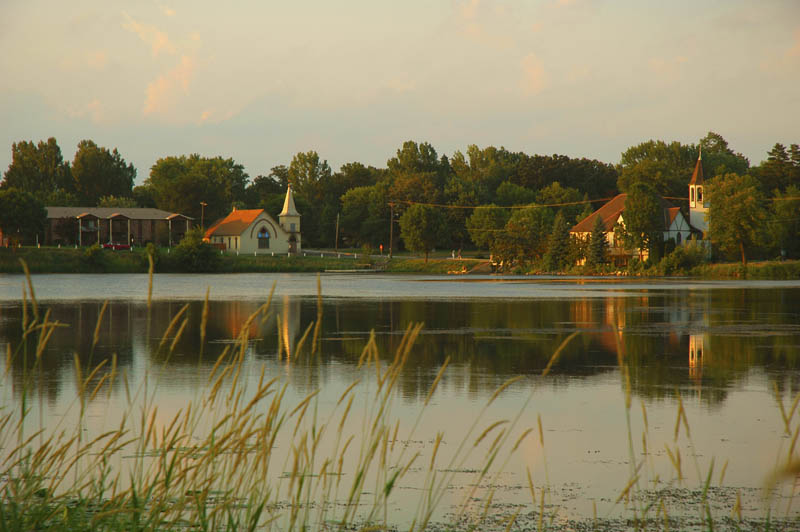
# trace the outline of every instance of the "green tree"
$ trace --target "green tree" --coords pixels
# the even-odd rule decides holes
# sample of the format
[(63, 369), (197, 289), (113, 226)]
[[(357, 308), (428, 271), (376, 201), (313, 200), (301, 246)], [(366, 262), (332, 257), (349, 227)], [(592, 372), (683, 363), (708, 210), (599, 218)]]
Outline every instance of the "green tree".
[(104, 196), (98, 199), (98, 207), (111, 207), (130, 208), (134, 208), (138, 207), (135, 199), (131, 197)]
[(750, 167), (749, 160), (740, 153), (736, 152), (729, 148), (728, 142), (719, 134), (710, 131), (704, 138), (700, 139), (699, 145), (702, 149), (702, 158), (704, 170), (704, 175), (708, 178), (713, 178), (714, 176), (726, 173), (736, 173), (741, 175), (747, 173)]
[(629, 192), (634, 183), (643, 182), (652, 186), (658, 194), (663, 196), (686, 197), (688, 182), (698, 157), (698, 151), (697, 147), (674, 141), (668, 144), (663, 141), (650, 140), (627, 149), (622, 155), (620, 164), (621, 170), (617, 185), (621, 192)]
[(771, 217), (768, 229), (774, 246), (783, 255), (789, 258), (800, 258), (800, 187), (793, 185), (789, 185), (784, 193), (778, 192), (773, 199)]
[(495, 197), (498, 205), (507, 206), (513, 206), (526, 205), (532, 203), (536, 200), (537, 194), (533, 191), (525, 187), (513, 183), (509, 181), (505, 181), (497, 187)]
[(33, 242), (37, 234), (42, 234), (47, 220), (47, 212), (44, 205), (33, 194), (14, 188), (0, 189), (0, 228), (5, 236), (13, 241), (22, 242)]
[(536, 198), (536, 203), (543, 205), (551, 205), (554, 212), (563, 214), (568, 224), (575, 223), (580, 219), (579, 216), (583, 209), (583, 204), (579, 203), (586, 198), (575, 188), (562, 186), (558, 181), (556, 181), (538, 191)]
[[(220, 218), (228, 214), (235, 202), (245, 201), (245, 191), (248, 178), (243, 166), (237, 163), (231, 158), (225, 159), (221, 157), (207, 158), (193, 154), (189, 156), (172, 156), (159, 159), (152, 167), (150, 174), (144, 185), (148, 190), (142, 191), (154, 199), (157, 208), (190, 216), (199, 221), (202, 213), (207, 222)], [(201, 208), (201, 203), (206, 203), (205, 207)]]
[(495, 247), (495, 240), (502, 237), (502, 233), (509, 219), (509, 215), (508, 210), (492, 205), (476, 208), (470, 217), (466, 221), (466, 227), (469, 233), (471, 239), (477, 247), (482, 249), (491, 250)]
[(440, 210), (422, 205), (412, 205), (404, 212), (399, 221), (402, 239), (409, 250), (418, 253), (424, 253), (426, 264), (430, 253), (440, 241), (445, 223), (444, 216)]
[(596, 267), (607, 262), (607, 257), (609, 248), (609, 244), (606, 235), (606, 228), (600, 216), (597, 216), (591, 233), (590, 234), (587, 252), (587, 265), (591, 267)]
[(12, 161), (4, 175), (0, 188), (16, 188), (31, 194), (44, 203), (54, 205), (62, 205), (62, 203), (52, 203), (47, 200), (51, 197), (56, 198), (55, 194), (67, 195), (74, 192), (74, 188), (69, 164), (63, 160), (61, 150), (55, 138), (51, 137), (46, 141), (40, 141), (36, 145), (31, 141), (22, 141), (12, 144)]
[(790, 185), (800, 186), (800, 146), (793, 144), (788, 152), (784, 145), (777, 143), (768, 153), (768, 158), (758, 167), (754, 169), (753, 173), (765, 194), (770, 195), (777, 191), (783, 191)]
[(387, 161), (391, 182), (390, 196), (392, 200), (428, 203), (439, 203), (442, 199), (445, 184), (450, 173), (449, 161), (445, 158), (439, 159), (435, 149), (428, 143), (417, 144), (413, 141), (406, 141), (401, 149), (397, 150), (397, 155)]
[(630, 249), (638, 249), (640, 261), (642, 257), (644, 248), (648, 250), (650, 255), (656, 258), (660, 257), (660, 248), (663, 243), (664, 219), (664, 212), (662, 201), (654, 187), (645, 182), (636, 182), (630, 188), (625, 203), (625, 209), (623, 215), (626, 246)]
[(116, 149), (110, 152), (106, 148), (97, 146), (92, 140), (82, 140), (78, 146), (72, 166), (72, 175), (76, 192), (81, 201), (92, 206), (96, 205), (101, 197), (108, 196), (131, 197), (136, 171), (132, 164), (127, 164)]
[(220, 261), (219, 254), (215, 248), (209, 244), (203, 241), (203, 229), (199, 227), (195, 227), (187, 232), (184, 237), (175, 248), (173, 252), (174, 259), (182, 271), (189, 272), (213, 272), (218, 270)]
[(563, 215), (559, 212), (556, 216), (550, 236), (548, 240), (548, 247), (545, 259), (546, 268), (550, 271), (562, 271), (568, 264), (568, 259), (570, 252), (570, 242), (569, 227)]
[(510, 179), (516, 183), (532, 190), (540, 190), (558, 181), (562, 186), (578, 189), (581, 194), (588, 194), (592, 199), (605, 198), (616, 194), (617, 172), (614, 166), (594, 160), (584, 159), (575, 159), (562, 155), (543, 156), (539, 155), (530, 156), (520, 153), (515, 175)]
[(527, 263), (542, 257), (547, 247), (547, 235), (551, 228), (554, 220), (552, 211), (545, 207), (532, 205), (526, 208), (515, 209), (506, 223), (505, 230), (497, 234), (491, 249), (493, 254), (498, 258), (504, 261), (517, 261), (523, 263)]
[(340, 232), (350, 243), (360, 246), (368, 244), (375, 248), (382, 244), (388, 246), (390, 209), (387, 202), (388, 183), (383, 182), (370, 186), (354, 187), (341, 196), (341, 205)]
[(709, 203), (708, 220), (709, 224), (708, 235), (712, 242), (726, 252), (734, 254), (738, 251), (743, 265), (747, 264), (747, 252), (759, 244), (763, 238), (762, 228), (767, 217), (764, 196), (756, 180), (750, 175), (739, 175), (731, 173), (715, 177), (707, 186), (707, 195)]

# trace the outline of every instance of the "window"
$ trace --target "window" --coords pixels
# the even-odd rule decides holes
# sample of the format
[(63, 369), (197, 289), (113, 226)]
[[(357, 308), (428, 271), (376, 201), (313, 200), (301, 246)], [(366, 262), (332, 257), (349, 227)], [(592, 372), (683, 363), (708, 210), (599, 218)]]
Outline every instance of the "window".
[(690, 202), (694, 203), (695, 201), (695, 192), (694, 187), (691, 187), (690, 190)]
[(681, 232), (678, 232), (677, 235), (677, 244), (680, 245), (682, 240), (682, 237)]
[(262, 227), (258, 233), (257, 237), (258, 241), (258, 249), (269, 249), (269, 241), (270, 237), (269, 233), (265, 227)]
[(296, 227), (295, 223), (290, 223), (290, 232), (294, 232), (296, 231)]
[(702, 195), (703, 195), (702, 191), (702, 187), (698, 187), (697, 190), (697, 202), (702, 202), (703, 200)]

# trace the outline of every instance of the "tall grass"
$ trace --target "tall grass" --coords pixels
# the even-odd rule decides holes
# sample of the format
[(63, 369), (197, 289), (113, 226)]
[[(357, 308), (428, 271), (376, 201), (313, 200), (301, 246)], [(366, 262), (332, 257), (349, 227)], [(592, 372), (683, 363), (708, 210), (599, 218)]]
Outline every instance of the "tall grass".
[[(76, 413), (55, 426), (44, 426), (44, 415), (33, 416), (28, 395), (41, 375), (43, 353), (54, 330), (64, 324), (53, 322), (37, 303), (29, 274), (23, 292), (22, 341), (6, 351), (6, 375), (15, 363), (24, 365), (20, 400), (0, 408), (0, 530), (387, 530), (397, 526), (416, 531), (430, 529), (445, 500), (460, 495), (447, 527), (454, 530), (546, 530), (564, 526), (565, 519), (553, 505), (546, 460), (543, 421), (537, 416), (537, 427), (521, 425), (532, 404), (533, 390), (521, 401), (517, 410), (504, 419), (490, 419), (493, 403), (522, 377), (514, 377), (499, 386), (460, 434), (419, 434), (425, 417), (437, 414), (430, 403), (447, 372), (448, 360), (442, 364), (415, 419), (407, 424), (394, 414), (398, 380), (406, 367), (423, 325), (409, 325), (391, 358), (383, 358), (371, 334), (358, 361), (360, 376), (329, 405), (323, 405), (319, 388), (294, 401), (288, 399), (288, 382), (248, 365), (249, 324), (269, 322), (272, 291), (266, 303), (248, 317), (239, 334), (217, 359), (194, 398), (166, 416), (155, 398), (165, 374), (146, 375), (136, 387), (114, 359), (83, 363), (77, 353), (74, 359), (76, 391), (68, 411)], [(710, 530), (726, 524), (747, 528), (740, 506), (723, 515), (712, 508), (708, 495), (715, 478), (722, 485), (727, 464), (717, 471), (714, 459), (702, 460), (694, 448), (687, 413), (679, 397), (673, 442), (664, 449), (675, 473), (665, 481), (656, 476), (645, 405), (640, 405), (644, 429), (639, 447), (631, 419), (634, 414), (628, 366), (618, 347), (630, 475), (607, 515), (593, 519), (594, 526), (609, 529), (676, 529), (682, 526), (666, 495), (670, 488), (691, 483), (684, 460), (688, 454), (695, 486), (703, 493), (697, 520)], [(525, 470), (529, 504), (510, 513), (498, 509), (500, 476), (517, 453), (537, 434), (546, 478), (536, 479)], [(318, 285), (317, 316), (293, 348), (279, 333), (278, 354), (291, 366), (321, 355), (322, 290)], [(800, 396), (787, 408), (777, 395), (790, 446), (768, 481), (773, 488), (800, 471), (796, 448), (800, 425), (796, 421)], [(124, 395), (124, 409), (111, 415), (115, 425), (97, 433), (89, 431), (89, 406), (98, 395)], [(159, 349), (165, 367), (186, 328), (188, 317), (184, 306), (164, 328)], [(394, 518), (399, 489), (413, 476), (416, 497), (403, 496), (403, 521)], [(543, 371), (545, 378), (576, 333), (565, 339)], [(474, 468), (473, 478), (454, 491), (456, 475)], [(207, 292), (201, 322), (201, 339), (205, 341), (208, 307)], [(610, 520), (620, 505), (624, 507), (625, 521)], [(417, 439), (430, 441), (425, 451), (408, 444)], [(258, 379), (245, 378), (255, 368)], [(444, 442), (455, 444), (444, 453)], [(785, 515), (791, 516), (789, 499)]]

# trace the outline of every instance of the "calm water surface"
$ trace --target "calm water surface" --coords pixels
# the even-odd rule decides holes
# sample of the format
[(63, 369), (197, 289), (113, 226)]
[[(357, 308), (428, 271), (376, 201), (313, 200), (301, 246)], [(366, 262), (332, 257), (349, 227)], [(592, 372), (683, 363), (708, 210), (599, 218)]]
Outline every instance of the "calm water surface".
[[(716, 483), (727, 460), (722, 486), (732, 490), (758, 488), (775, 465), (786, 460), (791, 438), (785, 434), (778, 400), (789, 406), (800, 389), (800, 282), (627, 281), (597, 279), (322, 275), (322, 350), (318, 358), (287, 361), (285, 345), (291, 354), (317, 313), (317, 276), (303, 275), (156, 275), (152, 311), (148, 313), (146, 275), (57, 275), (32, 277), (41, 309), (51, 310), (50, 319), (70, 325), (55, 331), (42, 357), (44, 369), (34, 385), (31, 423), (54, 427), (74, 415), (75, 353), (86, 364), (115, 356), (134, 388), (148, 376), (157, 382), (155, 399), (165, 424), (202, 389), (218, 356), (238, 337), (247, 318), (263, 304), (276, 282), (269, 318), (251, 324), (245, 366), (253, 383), (262, 372), (288, 382), (287, 397), (296, 401), (320, 388), (320, 409), (333, 408), (344, 389), (368, 371), (356, 365), (371, 332), (387, 364), (410, 323), (425, 323), (401, 377), (394, 412), (406, 428), (416, 417), (441, 365), (449, 356), (450, 364), (415, 437), (405, 442), (425, 457), (437, 432), (446, 434), (441, 448), (454, 450), (480, 407), (509, 377), (522, 376), (492, 406), (487, 419), (513, 418), (530, 397), (515, 430), (534, 429), (497, 479), (498, 497), (508, 504), (529, 502), (526, 467), (537, 486), (550, 486), (548, 503), (566, 517), (592, 516), (594, 502), (600, 515), (612, 515), (622, 507), (614, 502), (630, 476), (629, 432), (638, 457), (647, 456), (644, 478), (655, 486), (696, 487), (704, 481), (713, 457)], [(23, 276), (0, 275), (0, 350), (21, 346)], [(100, 395), (90, 404), (90, 431), (100, 432), (113, 422), (126, 401), (121, 385)], [(2, 405), (12, 407), (20, 400), (26, 356), (18, 356), (2, 384)], [(171, 320), (187, 304), (188, 324), (168, 358), (158, 347)], [(414, 475), (397, 493), (396, 522), (404, 521), (403, 499), (415, 497)], [(459, 502), (469, 481), (470, 464), (463, 464), (463, 486), (457, 477), (448, 504)], [(678, 483), (666, 449), (682, 449), (684, 479)], [(558, 346), (576, 330), (580, 334), (567, 344), (547, 378), (540, 375)], [(674, 440), (679, 400), (686, 410), (691, 439), (683, 432)], [(200, 323), (206, 289), (210, 300), (206, 344), (200, 346)], [(756, 498), (744, 511), (762, 513), (764, 504)], [(625, 407), (626, 387), (631, 391), (630, 432)], [(628, 362), (628, 377), (619, 370), (618, 356)], [(544, 446), (537, 434), (541, 418)], [(647, 435), (647, 455), (641, 441)], [(105, 300), (108, 305), (98, 323)]]

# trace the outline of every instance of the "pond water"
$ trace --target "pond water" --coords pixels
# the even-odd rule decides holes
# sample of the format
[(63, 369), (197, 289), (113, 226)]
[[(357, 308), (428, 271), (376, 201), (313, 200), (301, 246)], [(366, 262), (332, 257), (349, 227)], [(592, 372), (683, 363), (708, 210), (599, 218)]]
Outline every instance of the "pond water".
[[(703, 486), (713, 465), (717, 515), (729, 515), (731, 501), (744, 492), (743, 513), (756, 516), (771, 513), (797, 517), (791, 487), (766, 500), (756, 495), (771, 472), (789, 458), (798, 412), (794, 411), (787, 431), (780, 405), (788, 412), (800, 388), (800, 282), (714, 282), (683, 280), (655, 281), (551, 277), (459, 277), (322, 274), (320, 352), (292, 360), (306, 328), (318, 317), (317, 276), (300, 274), (155, 275), (152, 308), (147, 307), (147, 275), (38, 275), (32, 277), (39, 312), (68, 326), (56, 329), (41, 353), (41, 369), (34, 380), (25, 377), (37, 339), (21, 340), (23, 314), (33, 309), (20, 296), (28, 286), (23, 276), (0, 275), (0, 350), (16, 352), (2, 384), (3, 409), (17, 408), (24, 392), (32, 426), (61, 427), (75, 416), (76, 358), (85, 366), (113, 357), (133, 390), (150, 378), (160, 420), (165, 426), (207, 383), (218, 357), (247, 329), (243, 379), (254, 386), (262, 373), (286, 383), (287, 404), (296, 403), (315, 390), (320, 417), (335, 409), (340, 396), (357, 378), (366, 383), (375, 371), (358, 363), (372, 334), (384, 368), (390, 363), (410, 323), (425, 323), (397, 380), (393, 414), (399, 421), (399, 440), (420, 456), (420, 465), (429, 463), (437, 434), (442, 431), (441, 463), (446, 465), (482, 407), (508, 378), (521, 377), (498, 396), (479, 425), (478, 434), (493, 420), (508, 419), (512, 443), (528, 428), (533, 429), (507, 461), (491, 464), (497, 475), (482, 481), (473, 496), (495, 489), (494, 505), (502, 513), (532, 507), (527, 471), (537, 491), (545, 487), (547, 514), (559, 520), (621, 515), (630, 509), (616, 500), (630, 480), (636, 462), (642, 490), (671, 492), (675, 511), (695, 511), (680, 494)], [(451, 484), (435, 515), (442, 520), (470, 493), (475, 472), (486, 460), (482, 446), (476, 456), (455, 467), (439, 466)], [(86, 431), (99, 434), (131, 406), (123, 386), (113, 387), (89, 401)], [(411, 471), (399, 487), (387, 520), (401, 525), (409, 523), (427, 465)], [(169, 355), (161, 344), (173, 318), (185, 306), (186, 326), (176, 339), (176, 326), (168, 333)], [(444, 360), (450, 362), (427, 408), (422, 408)], [(267, 316), (245, 323), (267, 300), (276, 285)], [(209, 298), (205, 341), (200, 341), (205, 292)], [(402, 436), (424, 410), (414, 435)], [(541, 374), (562, 344), (548, 376)], [(674, 455), (680, 452), (683, 462), (678, 476)], [(686, 418), (676, 430), (681, 408)]]

